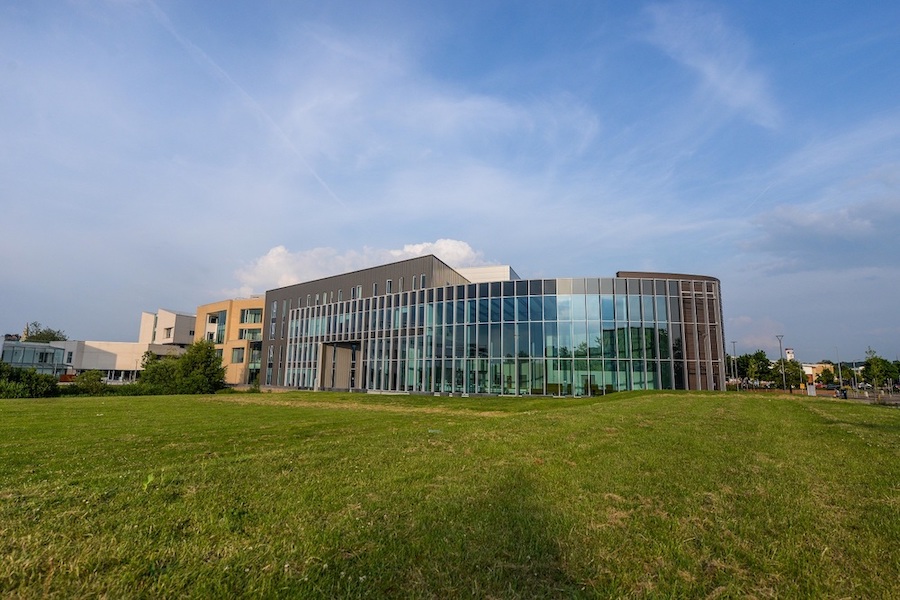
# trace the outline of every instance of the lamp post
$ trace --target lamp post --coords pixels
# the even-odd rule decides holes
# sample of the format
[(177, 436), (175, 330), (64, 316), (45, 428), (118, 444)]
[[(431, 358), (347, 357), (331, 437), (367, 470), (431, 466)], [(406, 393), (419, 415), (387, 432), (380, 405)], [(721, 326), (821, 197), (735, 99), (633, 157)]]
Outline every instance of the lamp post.
[(836, 346), (835, 348), (837, 360), (838, 374), (838, 381), (839, 381), (838, 385), (842, 388), (843, 384), (842, 383), (842, 379), (841, 368), (838, 349)]
[(732, 375), (736, 381), (738, 378), (737, 368), (736, 355), (736, 341), (732, 341), (733, 350), (732, 355)]
[(783, 333), (775, 336), (779, 340), (779, 345), (781, 361), (781, 367), (783, 383), (783, 389), (787, 389), (786, 384), (785, 367), (783, 349), (782, 343)]

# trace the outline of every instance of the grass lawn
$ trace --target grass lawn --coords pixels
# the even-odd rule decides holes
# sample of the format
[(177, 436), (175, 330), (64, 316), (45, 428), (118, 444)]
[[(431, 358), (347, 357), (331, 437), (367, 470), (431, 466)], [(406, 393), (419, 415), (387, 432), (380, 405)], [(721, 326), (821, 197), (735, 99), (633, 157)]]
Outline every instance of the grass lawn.
[(746, 393), (620, 393), (599, 399), (474, 399), (303, 393), (0, 401), (0, 595), (4, 597), (460, 597), (898, 597), (900, 589), (900, 409), (830, 399)]

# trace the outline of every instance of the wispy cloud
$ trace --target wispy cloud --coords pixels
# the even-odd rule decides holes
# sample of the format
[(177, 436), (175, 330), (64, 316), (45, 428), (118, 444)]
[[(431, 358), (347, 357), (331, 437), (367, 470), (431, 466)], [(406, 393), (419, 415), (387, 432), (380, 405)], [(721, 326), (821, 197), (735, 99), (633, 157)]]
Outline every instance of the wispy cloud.
[(179, 32), (167, 15), (153, 0), (146, 0), (154, 17), (160, 24), (197, 62), (207, 68), (213, 75), (221, 80), (238, 92), (252, 112), (277, 136), (294, 155), (314, 179), (318, 182), (331, 198), (339, 204), (344, 205), (342, 201), (295, 145), (279, 124), (271, 117), (266, 109), (242, 86), (234, 80), (228, 72), (224, 69), (204, 51), (190, 40)]
[(900, 115), (881, 117), (809, 143), (780, 161), (760, 179), (768, 180), (764, 199), (758, 197), (743, 208), (742, 214), (748, 215), (756, 233), (742, 243), (743, 249), (759, 256), (765, 272), (819, 271), (835, 268), (859, 268), (894, 265), (900, 252), (900, 192)]
[(685, 2), (668, 4), (654, 4), (645, 9), (653, 24), (646, 39), (698, 74), (703, 84), (703, 89), (733, 110), (741, 113), (757, 124), (770, 129), (779, 127), (781, 120), (780, 111), (772, 95), (768, 79), (761, 68), (753, 64), (752, 44), (744, 34), (728, 24), (721, 14), (704, 5)]

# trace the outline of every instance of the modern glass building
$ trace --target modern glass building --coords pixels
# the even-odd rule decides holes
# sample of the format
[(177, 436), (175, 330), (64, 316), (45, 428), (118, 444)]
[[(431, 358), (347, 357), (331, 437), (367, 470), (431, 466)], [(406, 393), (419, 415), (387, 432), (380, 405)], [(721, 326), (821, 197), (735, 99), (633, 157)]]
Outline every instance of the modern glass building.
[(64, 349), (55, 347), (48, 343), (12, 341), (2, 341), (2, 353), (0, 353), (0, 360), (15, 368), (35, 370), (37, 373), (58, 376), (66, 372), (64, 357)]
[(661, 273), (621, 272), (610, 278), (519, 279), (509, 267), (487, 270), (496, 279), (483, 282), (484, 270), (452, 269), (432, 255), (268, 291), (266, 295), (267, 325), (263, 342), (266, 385), (290, 388), (457, 394), (486, 394), (587, 396), (634, 389), (725, 389), (725, 367), (720, 284), (714, 277)]

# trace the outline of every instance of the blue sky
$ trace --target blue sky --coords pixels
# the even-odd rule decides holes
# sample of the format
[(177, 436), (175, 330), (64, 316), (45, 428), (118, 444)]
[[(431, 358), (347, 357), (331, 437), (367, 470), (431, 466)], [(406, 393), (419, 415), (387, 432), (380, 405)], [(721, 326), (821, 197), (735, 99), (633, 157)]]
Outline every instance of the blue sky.
[(802, 361), (863, 358), (867, 346), (893, 361), (900, 352), (900, 4), (833, 2), (310, 2), (73, 1), (0, 4), (0, 330), (15, 333), (32, 320), (66, 331), (72, 339), (135, 341), (141, 312), (164, 308), (192, 312), (197, 305), (432, 251), (456, 266), (511, 264), (522, 277), (611, 276), (620, 269), (710, 274), (722, 280), (728, 350), (778, 352), (777, 333)]

